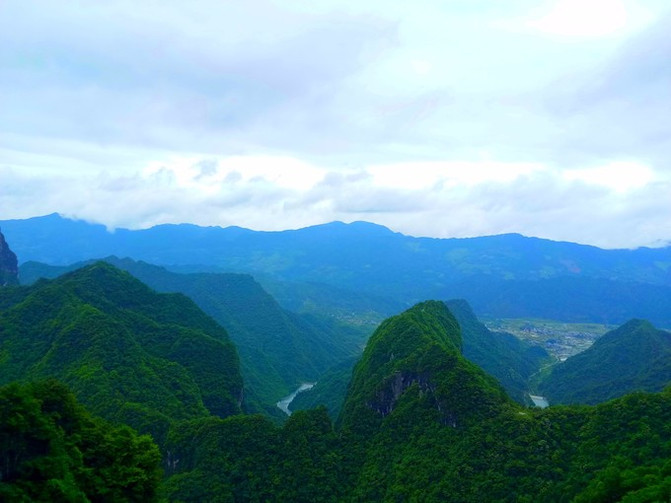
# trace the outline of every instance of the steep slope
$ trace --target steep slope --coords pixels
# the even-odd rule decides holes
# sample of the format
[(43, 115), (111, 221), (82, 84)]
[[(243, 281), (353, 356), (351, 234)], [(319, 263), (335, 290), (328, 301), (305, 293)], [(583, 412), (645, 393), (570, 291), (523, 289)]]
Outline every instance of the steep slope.
[(657, 329), (645, 320), (631, 320), (620, 327), (602, 336), (588, 349), (555, 366), (538, 386), (539, 391), (550, 399), (550, 403), (574, 403), (595, 404), (636, 391), (659, 391), (671, 383), (671, 333)]
[[(490, 331), (479, 321), (466, 301), (462, 300), (453, 300), (444, 302), (458, 323), (461, 331), (463, 346), (463, 356), (492, 376), (501, 384), (510, 397), (522, 404), (532, 405), (528, 395), (529, 388), (528, 383), (529, 378), (538, 371), (542, 365), (551, 362), (551, 356), (542, 348), (523, 342), (510, 334)], [(324, 404), (332, 417), (337, 418), (346, 393), (354, 362), (346, 361), (325, 373), (313, 388), (298, 395), (291, 403), (290, 410), (305, 410)]]
[[(204, 311), (224, 327), (238, 348), (245, 385), (246, 405), (250, 411), (264, 410), (271, 413), (277, 412), (275, 403), (303, 382), (315, 381), (329, 367), (359, 352), (364, 339), (361, 331), (354, 330), (331, 320), (309, 315), (298, 315), (284, 310), (250, 275), (214, 273), (175, 273), (147, 263), (109, 257), (104, 260), (128, 272), (159, 292), (178, 292), (187, 295)], [(35, 280), (39, 277), (55, 277), (76, 265), (59, 267), (30, 262), (23, 265), (21, 269), (24, 281)]]
[(445, 303), (457, 320), (461, 328), (463, 343), (463, 356), (496, 378), (512, 398), (523, 404), (529, 403), (528, 396), (528, 381), (531, 375), (537, 372), (544, 363), (548, 363), (551, 359), (550, 355), (542, 348), (528, 344), (507, 333), (491, 332), (479, 321), (466, 301), (462, 300), (452, 300)]
[(671, 453), (668, 425), (671, 420), (671, 389), (656, 395), (643, 394), (633, 395), (595, 407), (562, 407), (543, 410), (526, 409), (508, 400), (493, 380), (459, 354), (461, 344), (457, 323), (442, 302), (426, 302), (384, 322), (372, 337), (361, 360), (355, 369), (341, 417), (343, 445), (342, 454), (352, 501), (451, 501), (455, 502), (514, 501), (618, 501), (625, 495), (632, 494), (632, 501), (663, 501), (670, 496), (668, 460)]
[(429, 301), (418, 304), (401, 314), (385, 320), (371, 337), (362, 357), (355, 367), (340, 419), (344, 429), (362, 433), (376, 428), (385, 420), (405, 411), (416, 409), (420, 402), (431, 410), (442, 423), (456, 428), (470, 424), (490, 415), (509, 400), (495, 380), (461, 355), (462, 341), (459, 325), (443, 302)]
[(18, 264), (16, 255), (14, 254), (5, 240), (4, 236), (0, 231), (0, 286), (10, 285), (14, 285), (18, 284)]
[(21, 287), (21, 297), (11, 296), (10, 302), (3, 302), (0, 289), (0, 355), (0, 379), (3, 384), (15, 380), (56, 377), (70, 386), (79, 400), (93, 412), (108, 419), (129, 424), (145, 432), (151, 432), (158, 441), (165, 437), (170, 421), (214, 414), (223, 417), (239, 412), (242, 395), (242, 385), (237, 354), (225, 331), (183, 295), (158, 294), (127, 273), (101, 262), (83, 268), (51, 281), (43, 280), (31, 287)]

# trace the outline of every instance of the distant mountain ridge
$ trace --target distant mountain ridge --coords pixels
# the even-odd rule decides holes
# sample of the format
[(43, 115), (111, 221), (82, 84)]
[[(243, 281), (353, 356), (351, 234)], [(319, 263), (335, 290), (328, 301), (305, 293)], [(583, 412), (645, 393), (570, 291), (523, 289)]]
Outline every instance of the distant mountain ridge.
[[(370, 296), (379, 300), (378, 305), (400, 305), (407, 307), (428, 298), (466, 298), (478, 314), (502, 317), (526, 316), (620, 324), (633, 317), (645, 317), (660, 326), (671, 326), (671, 248), (624, 250), (605, 250), (590, 246), (525, 237), (517, 234), (461, 239), (441, 239), (409, 237), (374, 224), (359, 222), (348, 224), (337, 222), (296, 230), (277, 232), (258, 232), (240, 228), (200, 227), (188, 224), (166, 225), (135, 231), (120, 229), (109, 233), (104, 226), (66, 219), (56, 215), (28, 219), (0, 221), (0, 225), (23, 263), (32, 260), (55, 265), (114, 255), (186, 271), (241, 272), (278, 282), (320, 285)], [(302, 299), (288, 296), (293, 305), (300, 305)]]
[[(456, 265), (460, 276), (483, 273), (510, 279), (540, 279), (563, 275), (582, 275), (671, 285), (671, 248), (624, 250), (606, 250), (591, 246), (509, 234), (472, 238), (416, 238), (394, 232), (383, 226), (366, 222), (343, 223), (334, 222), (296, 230), (278, 231), (254, 231), (238, 227), (202, 227), (190, 224), (165, 224), (142, 230), (117, 229), (111, 233), (102, 225), (66, 219), (56, 214), (22, 220), (0, 220), (0, 225), (23, 262), (31, 260), (60, 265), (107, 255), (127, 256), (161, 265), (211, 265), (232, 268), (244, 264), (249, 271), (282, 271), (285, 276), (294, 276), (308, 268), (317, 253), (333, 265), (365, 263), (369, 268), (377, 266), (369, 260), (377, 257), (378, 244), (392, 245), (396, 254), (382, 261), (394, 263), (401, 259), (413, 257), (420, 259), (420, 266)], [(286, 252), (284, 261), (272, 262), (273, 253)], [(297, 255), (304, 260), (299, 264), (293, 262)], [(254, 254), (250, 257), (241, 256), (251, 250)]]

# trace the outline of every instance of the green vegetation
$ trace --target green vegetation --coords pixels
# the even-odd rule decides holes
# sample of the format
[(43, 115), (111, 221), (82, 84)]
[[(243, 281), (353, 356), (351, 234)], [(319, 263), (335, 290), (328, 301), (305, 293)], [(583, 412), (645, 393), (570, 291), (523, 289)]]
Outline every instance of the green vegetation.
[(127, 426), (115, 427), (100, 419), (92, 417), (76, 400), (65, 386), (52, 379), (28, 384), (10, 384), (0, 388), (0, 500), (17, 502), (40, 501), (48, 502), (57, 501), (83, 502), (92, 501), (129, 501), (146, 502), (157, 501), (157, 489), (162, 477), (159, 451), (149, 436), (139, 436)]
[(660, 391), (671, 382), (671, 333), (657, 329), (645, 320), (631, 320), (622, 326), (602, 336), (588, 349), (553, 367), (538, 385), (538, 390), (549, 398), (552, 403), (574, 403), (595, 404), (636, 391)]
[[(277, 400), (297, 387), (301, 382), (315, 381), (330, 367), (359, 354), (368, 332), (366, 327), (357, 327), (313, 314), (296, 315), (283, 309), (251, 276), (240, 274), (198, 273), (180, 274), (147, 263), (109, 257), (105, 261), (128, 272), (159, 292), (177, 292), (185, 294), (225, 329), (238, 349), (245, 386), (245, 404), (247, 412), (261, 412), (281, 418), (284, 414), (275, 407)], [(79, 266), (53, 267), (35, 263), (22, 265), (22, 280), (27, 283), (41, 277), (54, 277)]]
[[(344, 458), (350, 479), (351, 499), (357, 501), (618, 501), (626, 496), (628, 501), (667, 501), (671, 495), (671, 430), (671, 387), (663, 393), (633, 395), (595, 407), (555, 407), (545, 410), (525, 409), (504, 398), (480, 370), (471, 366), (457, 353), (459, 333), (444, 305), (439, 303), (423, 303), (384, 323), (373, 337), (356, 369), (341, 418), (345, 445)], [(408, 379), (414, 374), (423, 378)]]
[(239, 412), (242, 387), (237, 354), (225, 331), (184, 296), (157, 294), (128, 274), (105, 263), (97, 263), (50, 281), (41, 281), (31, 287), (0, 290), (0, 384), (18, 380), (55, 377), (67, 384), (81, 402), (94, 413), (112, 421), (128, 424), (142, 432), (151, 433), (159, 443), (164, 440), (172, 420), (200, 417), (212, 414), (224, 417)]
[(313, 409), (319, 406), (325, 406), (330, 417), (334, 420), (339, 416), (343, 401), (347, 392), (347, 388), (352, 375), (352, 369), (356, 363), (356, 359), (349, 359), (329, 369), (320, 377), (318, 382), (313, 387), (298, 394), (288, 407), (292, 411)]
[[(168, 501), (328, 501), (453, 501), (457, 502), (668, 501), (671, 497), (671, 387), (657, 393), (636, 393), (595, 406), (559, 406), (541, 410), (526, 408), (510, 399), (498, 382), (461, 353), (486, 356), (483, 347), (493, 347), (503, 360), (489, 363), (492, 373), (507, 372), (512, 390), (531, 373), (543, 355), (527, 354), (528, 347), (484, 330), (464, 303), (452, 303), (456, 318), (444, 302), (425, 301), (383, 322), (372, 336), (354, 369), (335, 429), (325, 407), (295, 413), (280, 427), (266, 416), (239, 414), (241, 383), (236, 354), (224, 330), (181, 294), (157, 294), (128, 274), (104, 263), (96, 263), (51, 281), (43, 280), (30, 287), (0, 289), (0, 375), (7, 381), (59, 376), (89, 409), (117, 424), (126, 423), (152, 434), (161, 447), (165, 476), (158, 496)], [(148, 437), (140, 437), (126, 428), (87, 418), (64, 388), (55, 384), (10, 385), (0, 390), (1, 494), (5, 499), (82, 501), (155, 500), (159, 452)], [(642, 335), (652, 332), (645, 322), (636, 322), (625, 331), (642, 346), (627, 353), (634, 357), (659, 350)], [(349, 372), (345, 363), (332, 372), (334, 384)], [(659, 339), (669, 335), (652, 329)]]
[(463, 355), (468, 359), (496, 378), (510, 396), (522, 404), (529, 404), (528, 394), (530, 377), (539, 371), (542, 366), (552, 361), (550, 355), (542, 348), (522, 341), (510, 334), (501, 332), (492, 332), (478, 320), (465, 300), (453, 300), (445, 303), (457, 320), (461, 328), (463, 341)]
[(373, 337), (355, 371), (341, 418), (341, 440), (331, 456), (337, 458), (342, 491), (331, 496), (331, 501), (528, 501), (667, 501), (671, 496), (671, 399), (671, 388), (660, 394), (634, 394), (596, 407), (554, 407), (544, 410), (524, 408), (506, 399), (493, 381), (459, 355), (460, 340), (458, 327), (442, 302), (423, 303), (383, 323)]

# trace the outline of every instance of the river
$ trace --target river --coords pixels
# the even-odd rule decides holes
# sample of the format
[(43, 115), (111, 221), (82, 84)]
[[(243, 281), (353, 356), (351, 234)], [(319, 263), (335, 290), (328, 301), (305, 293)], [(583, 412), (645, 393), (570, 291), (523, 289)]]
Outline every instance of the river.
[(533, 395), (529, 394), (529, 396), (533, 402), (536, 407), (543, 408), (547, 408), (549, 405), (549, 401), (545, 397), (537, 395)]
[(286, 414), (290, 416), (292, 412), (288, 409), (290, 404), (298, 394), (304, 391), (311, 389), (316, 383), (302, 383), (294, 392), (278, 401), (276, 405)]

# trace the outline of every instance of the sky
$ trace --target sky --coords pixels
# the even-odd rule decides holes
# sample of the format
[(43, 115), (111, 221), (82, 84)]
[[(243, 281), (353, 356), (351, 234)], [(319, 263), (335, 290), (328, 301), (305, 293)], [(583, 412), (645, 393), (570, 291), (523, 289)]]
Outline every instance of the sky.
[(0, 221), (54, 213), (116, 228), (144, 228), (163, 223), (189, 223), (271, 230), (298, 228), (337, 220), (374, 222), (413, 236), (466, 237), (513, 232), (616, 249), (671, 244), (671, 3), (665, 0), (420, 0), (413, 2), (390, 0), (206, 0), (80, 1), (0, 0)]

